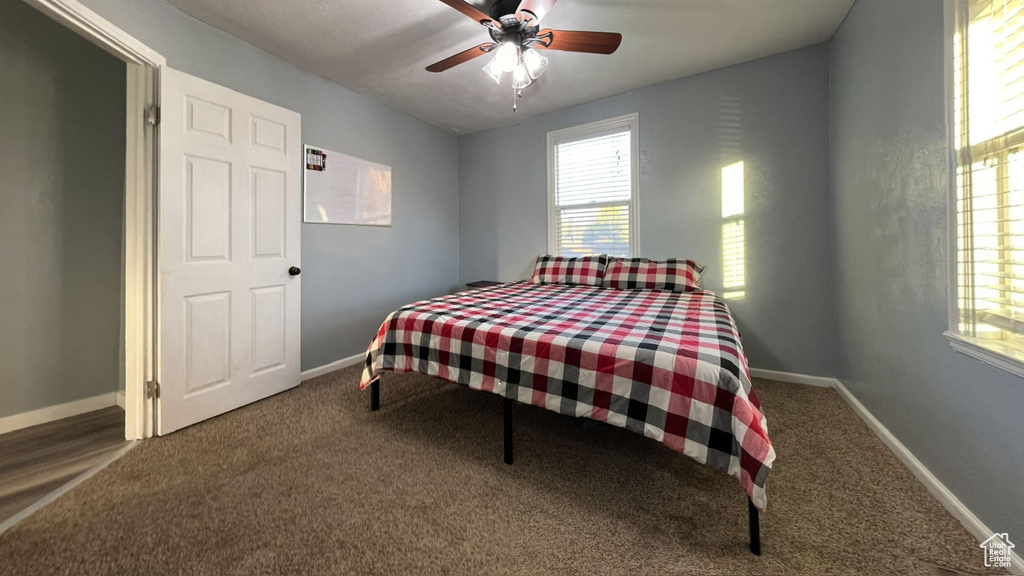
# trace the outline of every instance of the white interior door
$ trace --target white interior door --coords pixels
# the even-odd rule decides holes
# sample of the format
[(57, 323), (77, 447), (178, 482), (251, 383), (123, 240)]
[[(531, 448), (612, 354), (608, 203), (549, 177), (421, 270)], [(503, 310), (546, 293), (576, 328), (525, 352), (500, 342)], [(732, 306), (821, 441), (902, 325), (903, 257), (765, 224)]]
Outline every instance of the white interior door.
[(160, 77), (161, 93), (158, 259), (159, 275), (159, 367), (158, 433), (162, 435), (299, 385), (300, 379), (300, 276), (290, 274), (290, 267), (300, 267), (301, 183), (302, 152), (299, 114), (165, 67)]

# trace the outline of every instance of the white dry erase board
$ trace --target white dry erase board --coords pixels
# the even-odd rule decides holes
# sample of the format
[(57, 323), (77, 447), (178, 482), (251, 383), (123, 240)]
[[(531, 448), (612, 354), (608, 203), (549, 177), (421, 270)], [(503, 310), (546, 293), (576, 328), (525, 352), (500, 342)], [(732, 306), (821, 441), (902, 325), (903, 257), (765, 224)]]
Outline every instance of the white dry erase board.
[(304, 221), (308, 223), (343, 224), (381, 226), (391, 226), (391, 167), (316, 147), (305, 146), (304, 193)]

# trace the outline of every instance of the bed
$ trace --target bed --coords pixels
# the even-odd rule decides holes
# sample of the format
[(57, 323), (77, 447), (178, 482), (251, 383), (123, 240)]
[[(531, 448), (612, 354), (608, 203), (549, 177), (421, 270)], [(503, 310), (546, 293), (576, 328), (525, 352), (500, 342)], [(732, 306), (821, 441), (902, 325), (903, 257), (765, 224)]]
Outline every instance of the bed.
[(624, 290), (596, 286), (530, 283), (526, 281), (457, 293), (404, 306), (389, 315), (368, 348), (360, 388), (371, 387), (371, 410), (379, 406), (381, 372), (420, 372), (504, 397), (506, 463), (512, 463), (512, 407), (518, 402), (618, 426), (653, 439), (704, 464), (736, 477), (749, 497), (751, 551), (760, 554), (758, 512), (766, 506), (765, 483), (775, 456), (760, 405), (752, 386), (738, 331), (727, 305), (710, 291)]

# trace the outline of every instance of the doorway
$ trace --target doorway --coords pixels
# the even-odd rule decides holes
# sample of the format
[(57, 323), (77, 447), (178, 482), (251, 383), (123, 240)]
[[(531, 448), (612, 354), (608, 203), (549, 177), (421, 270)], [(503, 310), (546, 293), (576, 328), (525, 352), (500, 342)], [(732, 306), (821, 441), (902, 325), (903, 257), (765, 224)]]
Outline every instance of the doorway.
[[(299, 384), (299, 331), (301, 192), (302, 140), (299, 114), (166, 67), (166, 59), (75, 0), (22, 0), (127, 64), (124, 253), (124, 322), (125, 438), (141, 439), (207, 418)], [(216, 267), (218, 281), (194, 289)], [(216, 410), (195, 401), (206, 395)], [(161, 115), (160, 101), (171, 103)], [(174, 238), (187, 242), (187, 253)]]
[[(301, 168), (301, 120), (299, 114), (167, 68), (165, 58), (75, 0), (22, 0), (127, 65), (124, 230), (124, 325), (125, 437), (130, 441), (168, 432), (164, 416), (176, 411), (186, 415), (184, 422), (195, 422), (298, 384), (301, 196), (301, 180), (293, 173)], [(223, 264), (227, 268), (221, 282), (194, 293), (189, 279), (176, 299), (175, 282)], [(208, 413), (186, 403), (215, 391), (222, 396)], [(171, 239), (182, 234), (192, 243), (184, 257)], [(182, 160), (193, 160), (184, 180), (180, 177)], [(183, 201), (190, 207), (190, 218), (179, 218)], [(226, 135), (232, 152), (216, 148)], [(228, 333), (232, 346), (205, 346), (209, 343), (221, 343)], [(229, 379), (212, 368), (231, 366)], [(238, 383), (260, 380), (254, 391)], [(192, 90), (207, 93), (206, 97), (189, 97)], [(160, 100), (173, 104), (161, 114)], [(222, 250), (225, 238), (230, 242), (230, 250)], [(212, 292), (225, 295), (215, 303)], [(242, 321), (252, 310), (253, 322)], [(234, 236), (251, 229), (250, 237)], [(181, 331), (182, 304), (186, 320)], [(228, 165), (231, 178), (222, 178)]]
[(5, 271), (0, 287), (0, 355), (0, 523), (18, 514), (41, 498), (125, 448), (124, 243), (128, 72), (126, 64), (20, 0), (1, 0), (4, 16), (0, 21), (0, 100), (5, 104), (0, 111), (0, 174), (4, 175), (0, 200), (0, 260)]
[(76, 0), (22, 0), (28, 5), (123, 63), (125, 67), (125, 111), (123, 233), (122, 342), (121, 371), (123, 378), (124, 438), (130, 441), (153, 436), (153, 404), (147, 396), (147, 383), (153, 380), (156, 318), (154, 312), (156, 298), (155, 283), (156, 255), (154, 237), (155, 160), (156, 88), (159, 69), (167, 64), (165, 58), (112, 24)]

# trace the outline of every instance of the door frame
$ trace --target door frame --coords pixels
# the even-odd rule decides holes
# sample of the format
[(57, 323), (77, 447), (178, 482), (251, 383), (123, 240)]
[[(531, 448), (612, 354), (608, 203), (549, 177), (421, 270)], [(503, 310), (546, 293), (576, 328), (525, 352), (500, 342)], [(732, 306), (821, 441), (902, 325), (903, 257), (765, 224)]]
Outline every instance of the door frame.
[(159, 76), (167, 61), (163, 56), (128, 34), (76, 0), (22, 0), (127, 64), (126, 111), (125, 199), (124, 222), (124, 317), (125, 438), (129, 441), (153, 436), (154, 403), (147, 400), (146, 383), (155, 379), (156, 355), (158, 351), (157, 332), (156, 233), (158, 125), (146, 111), (159, 111)]

